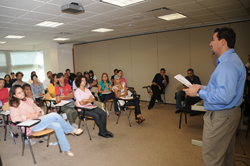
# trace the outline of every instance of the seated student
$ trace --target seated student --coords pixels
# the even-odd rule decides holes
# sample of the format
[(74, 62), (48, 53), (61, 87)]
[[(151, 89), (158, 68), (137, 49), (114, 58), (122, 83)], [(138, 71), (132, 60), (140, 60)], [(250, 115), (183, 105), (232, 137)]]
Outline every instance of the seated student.
[(105, 73), (103, 73), (102, 76), (102, 80), (99, 82), (98, 87), (98, 91), (100, 100), (102, 101), (106, 99), (113, 99), (115, 111), (115, 114), (119, 115), (119, 110), (115, 94), (114, 93), (106, 94), (105, 95), (101, 93), (108, 92), (112, 92), (112, 87), (111, 82), (110, 82), (107, 74)]
[(35, 102), (36, 99), (33, 93), (32, 94), (31, 86), (28, 84), (24, 84), (22, 87), (25, 94), (25, 97), (33, 99), (35, 104), (36, 104), (36, 100)]
[(11, 88), (13, 83), (11, 80), (10, 75), (5, 75), (4, 79), (5, 81), (5, 86), (3, 87), (7, 88)]
[(165, 70), (163, 67), (160, 71), (160, 73), (157, 73), (154, 78), (152, 82), (151, 88), (153, 92), (153, 94), (151, 98), (151, 100), (148, 107), (149, 110), (154, 106), (155, 102), (156, 98), (158, 101), (158, 102), (162, 102), (161, 97), (162, 89), (163, 91), (168, 84), (169, 84), (169, 80), (167, 75), (165, 75)]
[(69, 84), (65, 84), (64, 79), (65, 79), (63, 73), (58, 73), (57, 76), (58, 81), (59, 79), (58, 87), (57, 85), (55, 89), (56, 95), (56, 102), (58, 103), (62, 101), (60, 100), (72, 100), (70, 103), (65, 105), (61, 107), (62, 111), (64, 111), (66, 114), (70, 124), (74, 127), (77, 128), (78, 126), (79, 125), (75, 124), (75, 120), (78, 114), (76, 110), (74, 108), (74, 102), (72, 99), (74, 98), (74, 93), (73, 93), (71, 88)]
[(16, 73), (12, 72), (9, 74), (11, 75), (11, 79), (12, 83), (16, 82), (18, 80), (15, 78), (15, 74)]
[(96, 83), (97, 84), (93, 86), (97, 87), (98, 81), (97, 77), (95, 76), (93, 70), (90, 70), (89, 73), (89, 78), (92, 78)]
[(86, 77), (88, 85), (89, 90), (90, 89), (95, 86), (97, 85), (97, 83), (94, 79), (89, 77), (89, 75), (88, 71), (85, 71), (84, 74), (85, 78)]
[(117, 74), (118, 70), (119, 69), (114, 69), (114, 75), (111, 76), (112, 87), (113, 85), (114, 87), (114, 81), (115, 83), (114, 79), (114, 76)]
[(34, 95), (36, 99), (35, 99), (37, 103), (38, 106), (44, 106), (43, 98), (45, 91), (44, 93), (44, 88), (41, 82), (38, 82), (38, 76), (34, 74), (34, 75), (31, 76), (32, 83), (30, 84), (32, 92)]
[[(75, 85), (75, 81), (74, 79), (72, 86), (73, 84), (73, 90), (74, 92), (77, 88), (76, 83)], [(77, 79), (78, 76), (82, 76), (82, 73), (81, 72), (77, 72), (76, 77)]]
[(9, 95), (8, 90), (8, 89), (3, 86), (5, 86), (5, 82), (3, 78), (0, 78), (0, 100), (2, 104), (2, 106), (6, 103), (8, 102), (8, 95), (9, 97), (8, 93)]
[[(92, 105), (91, 103), (95, 101), (95, 99), (90, 90), (86, 88), (86, 77), (84, 76), (78, 76), (76, 80), (76, 85), (78, 88), (75, 92), (75, 97), (77, 102), (77, 106), (80, 107), (82, 107)], [(96, 107), (95, 109), (87, 111), (85, 111), (85, 115), (88, 116), (92, 116), (95, 121), (95, 122), (99, 128), (99, 132), (98, 135), (107, 138), (113, 138), (113, 134), (106, 129), (106, 113), (102, 110), (100, 108)]]
[[(199, 101), (202, 100), (198, 97), (192, 97), (186, 96), (184, 91), (182, 90), (181, 90), (176, 93), (176, 107), (177, 111), (174, 113), (180, 113), (181, 108), (182, 110), (182, 105), (181, 103), (183, 98), (188, 98), (188, 100), (186, 101), (190, 102), (186, 104), (190, 104), (189, 105), (193, 103), (194, 104)], [(200, 84), (201, 86), (201, 82), (198, 76), (194, 75), (194, 73), (193, 68), (192, 70), (191, 68), (187, 70), (187, 72), (188, 76), (184, 77), (192, 84)], [(183, 89), (186, 89), (187, 87), (183, 85), (184, 86)], [(191, 113), (190, 115), (192, 115)]]
[(56, 113), (52, 113), (45, 115), (42, 109), (34, 104), (33, 100), (29, 98), (26, 98), (24, 93), (23, 90), (20, 85), (15, 85), (17, 86), (13, 86), (10, 90), (10, 99), (9, 103), (10, 107), (10, 115), (13, 122), (17, 122), (18, 121), (22, 122), (28, 120), (37, 119), (41, 119), (41, 121), (37, 124), (36, 125), (29, 128), (27, 133), (33, 132), (40, 131), (44, 130), (45, 128), (52, 129), (54, 130), (61, 148), (68, 156), (72, 157), (75, 155), (69, 150), (71, 149), (69, 144), (66, 138), (65, 134), (71, 133), (77, 135), (81, 134), (83, 131), (82, 129), (78, 129), (74, 128), (71, 126), (61, 118), (61, 116)]
[[(26, 83), (31, 84), (33, 83), (33, 80), (31, 79)], [(36, 75), (36, 73), (37, 72), (33, 71), (31, 72), (31, 76), (34, 75)], [(39, 78), (38, 81), (39, 82), (40, 82)]]
[(68, 75), (69, 76), (68, 79), (69, 82), (68, 82), (71, 87), (72, 87), (72, 84), (74, 80), (76, 77), (76, 75), (75, 74), (70, 72), (70, 69), (66, 69), (66, 72)]
[(48, 86), (49, 86), (52, 75), (52, 73), (53, 72), (49, 71), (47, 73), (47, 79), (44, 80), (43, 85), (45, 90), (48, 91)]
[(16, 85), (20, 85), (21, 86), (27, 83), (23, 81), (22, 82), (23, 74), (22, 72), (17, 72), (16, 75), (17, 81), (12, 84), (12, 86)]
[(51, 97), (51, 98), (55, 98), (56, 96), (55, 89), (58, 85), (58, 83), (57, 74), (52, 74), (52, 75), (49, 86), (48, 87), (48, 91)]
[[(118, 70), (117, 75), (119, 75), (121, 79), (121, 82), (124, 82), (126, 87), (127, 87), (127, 83), (125, 79), (126, 78), (121, 77), (123, 76), (123, 71), (122, 70)], [(116, 85), (116, 82), (114, 82), (114, 85)], [(115, 81), (115, 80), (114, 79), (114, 81)]]
[[(114, 93), (115, 91), (116, 98), (123, 97), (121, 96), (126, 96), (128, 95), (127, 88), (124, 83), (121, 82), (121, 79), (119, 75), (115, 75), (114, 79), (116, 83), (116, 84), (113, 88)], [(133, 101), (129, 101), (124, 105), (127, 106), (135, 106), (135, 118), (137, 123), (139, 124), (145, 121), (145, 120), (142, 116), (141, 114), (139, 102), (140, 102), (138, 97)]]

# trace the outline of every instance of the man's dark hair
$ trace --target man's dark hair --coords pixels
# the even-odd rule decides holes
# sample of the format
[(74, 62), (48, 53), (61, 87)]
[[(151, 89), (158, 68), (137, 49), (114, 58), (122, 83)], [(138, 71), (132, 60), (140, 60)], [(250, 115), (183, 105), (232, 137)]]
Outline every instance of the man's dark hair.
[(121, 69), (116, 72), (118, 73), (123, 70), (121, 70)]
[(217, 36), (218, 40), (225, 39), (227, 42), (228, 47), (230, 48), (234, 48), (236, 40), (236, 35), (233, 29), (232, 28), (224, 27), (222, 28), (216, 28), (214, 31), (214, 33), (218, 32)]
[(1, 80), (5, 81), (3, 78), (0, 78), (0, 82)]
[(87, 78), (83, 75), (79, 76), (78, 76), (75, 81), (76, 86), (79, 88), (81, 83), (81, 79), (84, 78), (85, 78), (86, 82), (86, 83), (85, 87), (88, 83), (87, 82)]
[(70, 69), (66, 69), (66, 73), (68, 71), (70, 71)]
[(47, 74), (48, 76), (49, 72), (53, 73), (50, 71), (48, 71)]
[(165, 73), (165, 68), (161, 68), (160, 71), (162, 71), (162, 69)]
[(194, 73), (194, 70), (191, 68), (190, 67), (187, 71), (187, 72), (190, 71), (193, 73)]
[(16, 75), (17, 78), (19, 74), (21, 74), (23, 78), (23, 73), (21, 72), (17, 72)]
[(37, 72), (33, 71), (32, 70), (31, 75), (34, 75), (32, 73), (36, 72), (35, 73)]
[(31, 86), (30, 85), (26, 83), (26, 85), (25, 83), (22, 87), (23, 91), (26, 87), (30, 87), (31, 89)]
[(114, 69), (114, 72), (118, 71), (118, 69)]
[(38, 78), (39, 77), (35, 74), (34, 74), (32, 76), (31, 74), (31, 79), (32, 81), (34, 76)]

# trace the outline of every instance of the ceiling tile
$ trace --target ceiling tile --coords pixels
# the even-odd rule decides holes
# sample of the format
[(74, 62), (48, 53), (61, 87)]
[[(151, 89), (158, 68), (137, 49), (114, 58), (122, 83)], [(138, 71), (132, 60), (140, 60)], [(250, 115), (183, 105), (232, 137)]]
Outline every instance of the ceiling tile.
[(7, 16), (19, 17), (19, 16), (24, 14), (28, 12), (26, 11), (17, 9), (7, 8), (9, 7), (4, 7), (0, 6), (0, 15)]
[(249, 16), (249, 14), (244, 10), (231, 10), (233, 11), (221, 12), (220, 12), (216, 14), (223, 18), (232, 17), (241, 15), (242, 16)]
[(18, 4), (16, 0), (1, 0), (0, 2), (0, 6), (4, 6), (14, 8), (26, 10), (31, 10), (44, 4), (45, 3), (31, 0), (18, 0)]
[(184, 4), (190, 2), (194, 2), (194, 0), (151, 0), (151, 2), (159, 5), (163, 7), (169, 7), (170, 6)]
[(157, 9), (162, 7), (162, 6), (149, 2), (144, 2), (140, 3), (126, 7), (124, 8), (135, 12), (144, 13), (151, 10)]
[(167, 21), (161, 19), (155, 18), (151, 18), (153, 19), (149, 19), (140, 21), (135, 21), (132, 23), (136, 25), (134, 26), (148, 25), (148, 24), (159, 23), (163, 23)]
[(88, 26), (98, 23), (96, 22), (85, 20), (80, 20), (78, 21), (72, 22), (71, 24), (82, 26)]
[(181, 13), (185, 11), (189, 11), (201, 9), (203, 9), (205, 8), (198, 3), (196, 2), (190, 2), (188, 3), (182, 4), (173, 6), (169, 6), (168, 8), (174, 11), (179, 12)]
[(96, 15), (85, 19), (85, 20), (99, 22), (107, 22), (107, 21), (115, 19), (115, 16), (107, 16), (103, 14), (99, 15)]
[(88, 11), (96, 13), (100, 13), (98, 14), (111, 11), (120, 8), (112, 5), (109, 5), (105, 3), (98, 2), (93, 4), (92, 4), (85, 7), (85, 10)]
[(40, 7), (35, 9), (34, 11), (43, 13), (56, 15), (60, 15), (62, 14), (61, 9), (61, 7), (57, 5), (47, 4), (45, 4)]
[(250, 8), (250, 0), (246, 1), (243, 1), (242, 3), (245, 8)]
[(20, 29), (24, 29), (29, 27), (31, 25), (17, 24), (8, 23), (3, 26), (4, 27), (9, 28)]
[(209, 7), (213, 7), (222, 6), (228, 4), (240, 2), (237, 0), (197, 0), (197, 3), (201, 4), (202, 6), (207, 8)]
[(222, 12), (234, 10), (240, 9), (245, 10), (239, 2), (236, 3), (225, 5), (214, 7), (207, 8), (210, 10), (216, 13), (218, 12)]
[[(50, 4), (52, 4), (61, 5), (59, 6), (63, 5), (68, 4), (74, 1), (70, 0), (50, 0), (49, 3)], [(95, 3), (94, 1), (90, 0), (77, 0), (76, 2), (81, 4), (83, 7), (87, 5)]]
[(189, 17), (191, 17), (199, 15), (203, 15), (212, 14), (212, 12), (210, 10), (206, 9), (198, 9), (200, 10), (196, 10), (183, 12), (181, 13)]
[(104, 14), (108, 16), (113, 16), (114, 17), (115, 15), (116, 18), (120, 18), (129, 16), (137, 13), (129, 10), (123, 9), (116, 9), (118, 10), (114, 10), (106, 13)]
[(47, 19), (50, 21), (64, 23), (68, 23), (80, 20), (81, 19), (68, 18), (70, 17), (57, 16), (59, 17), (55, 17), (51, 19)]
[(15, 17), (11, 17), (3, 16), (0, 15), (0, 22), (9, 22), (15, 19)]
[(40, 20), (36, 20), (26, 19), (25, 19), (20, 18), (16, 19), (10, 22), (13, 23), (25, 24), (30, 25), (35, 25), (41, 22)]
[(84, 19), (98, 14), (92, 12), (86, 11), (83, 13), (81, 13), (76, 15), (72, 14), (64, 13), (60, 16), (63, 16), (73, 18), (80, 19)]
[(192, 18), (196, 20), (204, 22), (202, 21), (206, 20), (218, 19), (222, 19), (216, 15), (214, 13), (212, 14), (204, 15), (193, 17)]
[(0, 22), (0, 27), (2, 27), (6, 24), (8, 24), (4, 22)]
[(124, 24), (130, 22), (132, 22), (132, 20), (120, 18), (121, 19), (110, 20), (112, 21), (107, 21), (107, 23), (114, 24), (115, 25)]
[(21, 18), (26, 18), (30, 19), (41, 20), (42, 21), (43, 20), (47, 20), (52, 18), (56, 16), (48, 14), (44, 14), (35, 12), (28, 12), (28, 13), (20, 17)]

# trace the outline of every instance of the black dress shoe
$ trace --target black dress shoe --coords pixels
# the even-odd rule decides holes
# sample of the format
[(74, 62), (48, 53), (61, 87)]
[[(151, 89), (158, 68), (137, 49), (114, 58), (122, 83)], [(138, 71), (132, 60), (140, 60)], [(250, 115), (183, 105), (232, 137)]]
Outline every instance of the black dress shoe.
[(180, 113), (181, 111), (182, 110), (179, 110), (175, 111), (175, 113)]
[(109, 138), (111, 137), (105, 134), (101, 134), (99, 131), (98, 136), (100, 136), (105, 138)]
[(149, 110), (151, 110), (153, 108), (149, 106), (148, 109)]
[(104, 134), (112, 138), (115, 136), (110, 132), (108, 131)]

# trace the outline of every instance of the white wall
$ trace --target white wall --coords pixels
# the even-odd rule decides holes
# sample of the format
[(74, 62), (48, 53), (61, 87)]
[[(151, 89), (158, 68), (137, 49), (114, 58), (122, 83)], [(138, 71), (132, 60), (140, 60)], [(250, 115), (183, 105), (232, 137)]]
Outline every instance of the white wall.
[(74, 72), (73, 65), (73, 60), (72, 51), (73, 45), (71, 44), (65, 44), (61, 45), (57, 45), (58, 62), (58, 70), (59, 72), (63, 72), (64, 73), (66, 69), (70, 69), (71, 72)]

